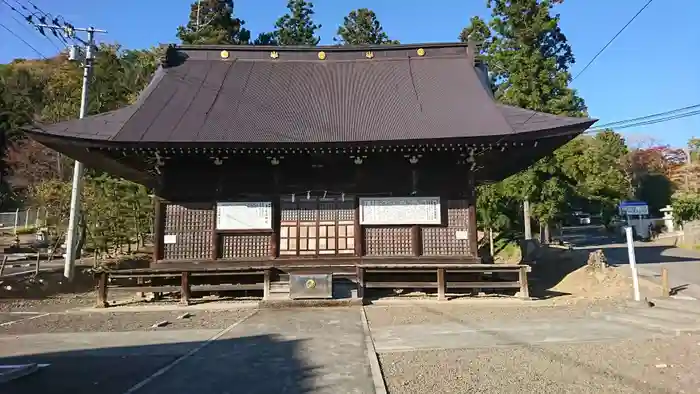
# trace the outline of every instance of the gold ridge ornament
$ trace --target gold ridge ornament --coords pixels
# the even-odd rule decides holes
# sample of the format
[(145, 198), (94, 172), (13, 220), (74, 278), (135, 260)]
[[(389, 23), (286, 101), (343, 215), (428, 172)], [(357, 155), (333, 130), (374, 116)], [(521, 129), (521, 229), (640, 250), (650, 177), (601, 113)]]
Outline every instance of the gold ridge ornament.
[(421, 57), (425, 55), (425, 50), (423, 48), (419, 48), (419, 50), (418, 48), (416, 52), (417, 54), (417, 55)]
[(228, 51), (226, 50), (222, 50), (220, 53), (221, 58), (224, 59), (228, 59), (230, 55)]
[(321, 60), (325, 60), (326, 58), (326, 53), (324, 51), (320, 51), (319, 53), (318, 51), (318, 58)]
[(374, 53), (372, 51), (368, 51), (365, 53), (365, 57), (368, 59), (372, 59), (374, 57)]
[(276, 51), (272, 51), (271, 53), (270, 51), (270, 56), (272, 59), (276, 59), (279, 58), (279, 53)]

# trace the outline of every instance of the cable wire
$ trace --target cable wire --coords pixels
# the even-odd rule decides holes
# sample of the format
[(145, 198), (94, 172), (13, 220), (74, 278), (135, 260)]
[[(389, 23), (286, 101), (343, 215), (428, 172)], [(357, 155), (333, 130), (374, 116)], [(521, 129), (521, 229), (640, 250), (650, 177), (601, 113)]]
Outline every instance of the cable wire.
[(623, 125), (628, 123), (642, 121), (649, 119), (656, 118), (662, 116), (666, 116), (689, 110), (695, 110), (696, 108), (700, 108), (700, 104), (696, 104), (694, 105), (688, 106), (668, 111), (630, 119), (612, 122), (605, 123), (595, 127), (598, 128), (609, 127), (613, 127), (619, 124)]
[(42, 58), (45, 59), (47, 58), (38, 50), (33, 46), (30, 44), (20, 36), (14, 32), (6, 26), (4, 24), (0, 23), (0, 27), (4, 28), (6, 30), (11, 34), (21, 41), (36, 53)]
[[(648, 0), (646, 4), (620, 29), (596, 54), (584, 67), (581, 71), (576, 74), (572, 79), (572, 82), (584, 73), (593, 63), (613, 42), (643, 11), (650, 5), (653, 0)], [(533, 114), (520, 125), (524, 125), (530, 121), (538, 112), (533, 112)]]
[[(59, 52), (62, 50), (56, 45), (54, 41), (49, 38), (45, 33), (31, 22), (31, 18), (29, 16), (25, 15), (17, 9), (15, 8), (5, 0), (0, 0), (3, 3), (9, 7), (13, 11), (22, 17), (26, 21), (33, 25), (46, 40), (51, 43), (52, 46)], [(7, 15), (11, 18), (26, 29), (28, 28), (21, 22), (11, 15)]]
[(646, 4), (620, 29), (596, 54), (584, 67), (581, 71), (577, 73), (572, 80), (573, 81), (583, 74), (593, 63), (614, 41), (643, 11), (651, 4), (653, 0), (648, 0)]
[[(32, 1), (26, 0), (34, 10), (34, 12), (18, 0), (11, 0), (29, 15), (24, 15), (20, 12), (16, 10), (28, 23), (36, 28), (39, 32), (41, 34), (50, 40), (43, 27), (39, 26), (34, 20), (34, 19), (38, 20), (41, 24), (51, 24), (67, 28), (72, 28), (73, 26), (69, 23), (65, 22), (65, 19), (60, 15), (54, 17), (53, 15), (44, 11), (33, 3)], [(51, 29), (51, 34), (65, 46), (69, 45), (67, 38), (59, 34), (55, 29)], [(7, 4), (6, 0), (1, 0), (4, 2)], [(13, 8), (12, 5), (7, 5)]]
[(602, 131), (608, 129), (615, 129), (615, 130), (648, 125), (659, 123), (662, 123), (674, 120), (700, 115), (700, 110), (696, 110), (689, 112), (663, 117), (656, 119), (652, 119), (635, 122), (627, 124), (622, 121), (615, 123), (623, 123), (620, 125), (611, 127), (605, 124), (595, 128), (587, 131), (592, 133)]

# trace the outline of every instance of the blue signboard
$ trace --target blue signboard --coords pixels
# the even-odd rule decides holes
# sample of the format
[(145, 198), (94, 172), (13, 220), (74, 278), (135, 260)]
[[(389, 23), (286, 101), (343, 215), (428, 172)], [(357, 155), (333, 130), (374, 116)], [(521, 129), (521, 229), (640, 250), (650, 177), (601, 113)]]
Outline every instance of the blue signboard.
[(648, 205), (646, 202), (638, 201), (622, 201), (619, 205), (619, 213), (622, 215), (649, 215)]

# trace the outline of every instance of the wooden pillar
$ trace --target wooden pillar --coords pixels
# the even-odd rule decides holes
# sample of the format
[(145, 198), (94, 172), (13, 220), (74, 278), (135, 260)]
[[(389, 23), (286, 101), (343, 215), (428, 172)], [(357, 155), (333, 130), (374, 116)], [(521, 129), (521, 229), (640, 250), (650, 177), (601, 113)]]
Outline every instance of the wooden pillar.
[(468, 226), (469, 248), (470, 253), (474, 257), (478, 257), (478, 244), (476, 202), (476, 183), (474, 171), (470, 170), (468, 174), (468, 189), (467, 193), (468, 199)]
[(447, 300), (446, 295), (446, 273), (444, 268), (438, 268), (437, 271), (437, 286), (438, 300), (441, 301)]
[(356, 269), (357, 291), (357, 296), (359, 299), (363, 299), (364, 297), (365, 282), (364, 281), (364, 268), (360, 266), (357, 266)]
[(520, 293), (520, 298), (527, 299), (529, 299), (529, 288), (527, 276), (529, 266), (524, 265), (520, 267), (519, 275)]
[(211, 231), (212, 235), (211, 236), (211, 251), (210, 258), (213, 260), (217, 260), (220, 255), (221, 239), (221, 235), (217, 231), (216, 216), (217, 218), (217, 210), (216, 203), (213, 204), (211, 215), (213, 215), (213, 223)]
[(421, 227), (417, 225), (413, 225), (411, 228), (411, 248), (413, 256), (418, 256), (422, 255), (422, 238)]
[(355, 197), (355, 202), (354, 225), (354, 241), (355, 255), (361, 258), (364, 254), (364, 236), (363, 229), (360, 223), (360, 212), (359, 197)]
[(96, 307), (99, 308), (105, 308), (109, 306), (107, 299), (108, 293), (108, 287), (107, 289), (108, 281), (108, 273), (103, 271), (98, 274), (97, 293), (97, 298), (98, 296)]
[(272, 202), (272, 233), (270, 243), (270, 257), (275, 258), (279, 257), (281, 220), (281, 208), (282, 204), (280, 194), (281, 171), (278, 164), (273, 166), (273, 184), (274, 196)]
[(212, 217), (211, 240), (211, 247), (210, 258), (213, 260), (217, 260), (221, 254), (221, 234), (217, 230), (217, 203), (220, 199), (223, 191), (224, 175), (225, 172), (222, 170), (222, 166), (215, 166), (215, 170), (216, 184), (214, 192), (214, 201), (212, 201), (212, 208), (211, 213)]
[(183, 305), (189, 305), (189, 301), (191, 296), (190, 276), (189, 272), (181, 272), (181, 299), (180, 303)]
[(167, 203), (157, 196), (154, 196), (154, 242), (153, 261), (154, 263), (164, 258), (164, 235)]
[(271, 274), (270, 269), (265, 269), (264, 271), (264, 275), (263, 300), (267, 300), (270, 298), (271, 288)]

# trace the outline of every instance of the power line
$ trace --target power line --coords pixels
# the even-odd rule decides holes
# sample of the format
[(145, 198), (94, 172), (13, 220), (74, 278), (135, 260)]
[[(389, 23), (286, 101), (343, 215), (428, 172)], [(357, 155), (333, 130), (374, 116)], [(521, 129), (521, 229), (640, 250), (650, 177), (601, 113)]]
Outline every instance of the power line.
[(45, 59), (47, 58), (38, 50), (33, 46), (30, 44), (20, 36), (14, 32), (6, 26), (4, 24), (0, 23), (0, 27), (4, 28), (6, 30), (11, 34), (21, 41), (36, 53), (42, 58)]
[(641, 13), (651, 4), (653, 0), (648, 0), (646, 4), (621, 28), (597, 53), (584, 67), (581, 71), (577, 73), (572, 80), (573, 81), (583, 74), (592, 64), (612, 43)]
[[(26, 21), (33, 25), (29, 16), (25, 15), (17, 9), (15, 8), (5, 0), (0, 0), (6, 5), (13, 11), (19, 15)], [(61, 50), (43, 31), (37, 28), (42, 36), (54, 46), (59, 53)], [(23, 24), (19, 21), (13, 16), (9, 15), (14, 21), (21, 25), (26, 29), (26, 25)], [(19, 3), (16, 3), (21, 6), (23, 6)]]
[[(67, 32), (73, 29), (73, 25), (65, 21), (65, 19), (60, 15), (54, 16), (35, 5), (31, 0), (26, 0), (33, 9), (33, 10), (29, 8), (18, 0), (11, 0), (29, 15), (25, 15), (8, 4), (8, 6), (17, 12), (31, 25), (35, 27), (37, 31), (51, 41), (49, 37), (46, 35), (44, 27), (40, 26), (40, 24), (47, 24), (64, 27), (64, 33), (67, 37)], [(59, 34), (57, 30), (50, 29), (53, 36), (60, 41), (62, 45), (67, 46), (69, 42), (64, 35)], [(7, 4), (6, 0), (1, 0), (4, 2)]]
[(694, 105), (688, 106), (668, 111), (658, 113), (645, 116), (618, 121), (613, 122), (609, 122), (599, 126), (596, 126), (596, 128), (609, 127), (614, 126), (619, 124), (623, 124), (645, 120), (655, 118), (662, 116), (666, 116), (689, 110), (693, 110), (697, 108), (700, 108), (700, 104), (696, 104)]
[(588, 130), (587, 132), (597, 132), (612, 128), (616, 130), (649, 125), (658, 123), (662, 123), (674, 120), (700, 115), (700, 110), (696, 110), (689, 112), (667, 116), (655, 119), (651, 119), (645, 120), (629, 123), (625, 123), (625, 121), (617, 122), (615, 123), (623, 123), (620, 125), (611, 127), (605, 124), (600, 126), (593, 129)]

